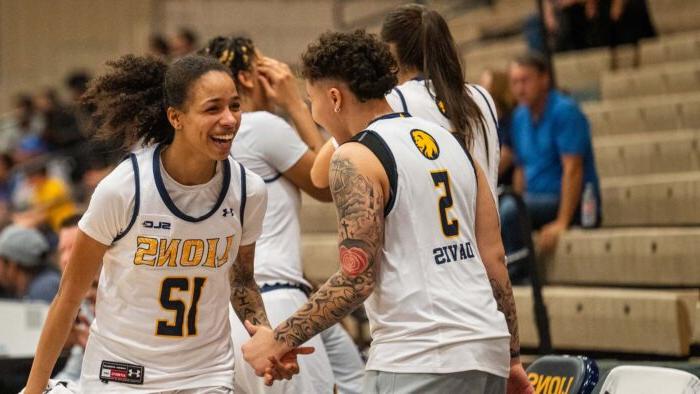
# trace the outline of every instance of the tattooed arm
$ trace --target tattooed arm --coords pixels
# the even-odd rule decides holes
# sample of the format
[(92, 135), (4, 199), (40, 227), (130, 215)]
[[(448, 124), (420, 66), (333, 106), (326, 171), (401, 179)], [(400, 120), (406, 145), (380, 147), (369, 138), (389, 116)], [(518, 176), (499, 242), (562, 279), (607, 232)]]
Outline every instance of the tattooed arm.
[(512, 358), (518, 358), (520, 350), (517, 318), (515, 305), (505, 259), (505, 254), (500, 233), (500, 225), (495, 204), (482, 169), (477, 168), (478, 177), (477, 192), (476, 227), (476, 239), (479, 252), (485, 266), (497, 305), (499, 311), (504, 314), (511, 337), (510, 352)]
[(476, 221), (476, 236), (477, 246), (488, 276), (498, 310), (504, 314), (511, 337), (510, 342), (510, 373), (507, 384), (507, 394), (529, 394), (533, 391), (519, 357), (520, 350), (517, 315), (514, 299), (505, 260), (505, 253), (500, 234), (500, 226), (495, 204), (492, 194), (488, 186), (486, 177), (477, 164), (477, 198)]
[(271, 332), (255, 337), (243, 346), (243, 352), (247, 361), (258, 371), (263, 363), (259, 358), (272, 354), (278, 357), (302, 344), (312, 337), (334, 324), (360, 305), (373, 292), (377, 270), (377, 256), (383, 242), (384, 226), (383, 212), (388, 188), (388, 179), (380, 163), (367, 148), (359, 144), (350, 143), (344, 145), (336, 151), (331, 162), (330, 175), (330, 187), (337, 210), (339, 226), (339, 247), (340, 269), (295, 313)]
[(340, 270), (330, 277), (326, 283), (312, 296), (307, 304), (275, 329), (275, 339), (292, 348), (297, 347), (315, 335), (339, 321), (362, 303), (373, 292), (377, 270), (376, 257), (383, 241), (384, 221), (384, 193), (381, 183), (373, 178), (371, 174), (365, 175), (358, 164), (362, 159), (349, 151), (370, 152), (357, 144), (351, 144), (336, 153), (331, 161), (330, 174), (330, 186), (337, 211), (339, 226), (339, 248)]
[(271, 326), (268, 321), (259, 289), (254, 279), (254, 263), (255, 243), (240, 247), (236, 261), (230, 271), (229, 275), (231, 292), (230, 301), (237, 316), (243, 323), (246, 319), (255, 325)]

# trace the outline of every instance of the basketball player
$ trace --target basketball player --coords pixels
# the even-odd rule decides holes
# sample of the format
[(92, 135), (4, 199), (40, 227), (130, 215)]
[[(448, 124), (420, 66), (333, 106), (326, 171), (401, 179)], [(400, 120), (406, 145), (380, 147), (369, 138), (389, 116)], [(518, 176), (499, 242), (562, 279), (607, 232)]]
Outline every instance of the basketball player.
[[(299, 188), (320, 201), (331, 201), (330, 190), (315, 188), (310, 179), (310, 168), (323, 141), (306, 105), (300, 96), (296, 80), (287, 65), (260, 54), (250, 39), (239, 37), (217, 37), (209, 41), (203, 52), (218, 59), (228, 67), (234, 76), (241, 98), (242, 120), (232, 151), (233, 157), (247, 168), (262, 177), (268, 188), (268, 202), (262, 234), (256, 244), (255, 275), (271, 325), (276, 325), (288, 317), (307, 301), (310, 286), (303, 276), (301, 257), (301, 235), (299, 216), (301, 199)], [(336, 380), (340, 393), (359, 393), (361, 389), (364, 364), (356, 347), (345, 330), (337, 324), (306, 343), (316, 349), (315, 354), (299, 359), (301, 373), (290, 381), (283, 381), (266, 389), (261, 381), (244, 361), (239, 346), (235, 350), (237, 367), (235, 375), (236, 391), (248, 393), (330, 393)], [(232, 314), (231, 323), (234, 343), (243, 343), (251, 337), (238, 319)], [(282, 108), (291, 117), (297, 131), (278, 116), (271, 112), (275, 106)]]
[[(98, 79), (86, 94), (85, 103), (91, 105), (100, 135), (108, 140), (121, 141), (128, 149), (141, 140), (145, 148), (132, 154), (99, 184), (79, 225), (79, 232), (57, 296), (52, 304), (39, 343), (25, 393), (41, 393), (78, 311), (78, 307), (102, 261), (96, 311), (84, 357), (80, 388), (85, 393), (161, 392), (196, 393), (231, 393), (233, 378), (233, 349), (228, 321), (229, 300), (239, 317), (264, 326), (269, 325), (253, 274), (254, 243), (261, 231), (266, 202), (264, 181), (228, 157), (240, 120), (240, 100), (228, 69), (210, 57), (186, 56), (169, 66), (160, 60), (129, 55), (107, 64), (113, 69)], [(284, 364), (275, 359), (275, 374), (289, 377), (297, 368), (294, 354), (285, 355)]]
[[(398, 65), (398, 86), (387, 95), (387, 100), (394, 111), (407, 113), (434, 122), (458, 135), (486, 174), (493, 196), (497, 196), (496, 189), (500, 154), (494, 103), (487, 90), (475, 85), (465, 84), (463, 72), (453, 38), (445, 21), (440, 14), (421, 5), (414, 4), (401, 6), (389, 13), (384, 19), (381, 30), (381, 39), (389, 45), (391, 52)], [(328, 165), (333, 149), (331, 141), (322, 150), (312, 169), (312, 179), (319, 188), (328, 184)]]
[(364, 389), (365, 393), (505, 393), (507, 380), (510, 393), (532, 392), (520, 361), (516, 311), (501, 244), (495, 204), (484, 173), (450, 132), (435, 124), (403, 113), (393, 113), (384, 96), (396, 85), (395, 64), (386, 46), (362, 31), (351, 33), (327, 33), (308, 48), (302, 59), (314, 120), (328, 130), (341, 145), (334, 155), (331, 164), (331, 189), (338, 213), (340, 269), (297, 312), (272, 330), (245, 322), (254, 337), (242, 347), (244, 356), (259, 374), (266, 374), (266, 357), (282, 355), (333, 324), (365, 301), (372, 337)]

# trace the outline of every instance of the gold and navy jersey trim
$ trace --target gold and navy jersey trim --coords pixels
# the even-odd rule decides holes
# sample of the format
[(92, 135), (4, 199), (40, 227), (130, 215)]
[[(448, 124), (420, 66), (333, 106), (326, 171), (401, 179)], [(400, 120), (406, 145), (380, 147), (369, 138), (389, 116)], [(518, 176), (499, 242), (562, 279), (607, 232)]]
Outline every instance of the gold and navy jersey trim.
[[(351, 138), (349, 142), (357, 142), (367, 147), (378, 159), (382, 165), (388, 177), (390, 186), (390, 196), (384, 208), (384, 216), (386, 217), (391, 211), (395, 203), (398, 184), (398, 172), (395, 157), (386, 143), (377, 132), (370, 130), (364, 130)], [(389, 114), (392, 115), (399, 115), (397, 114)]]
[(140, 209), (140, 175), (139, 170), (138, 161), (135, 154), (132, 153), (128, 155), (133, 168), (135, 183), (135, 193), (134, 210), (130, 221), (126, 228), (122, 231), (114, 238), (113, 242), (117, 241), (124, 237), (131, 229), (135, 223)]
[(239, 209), (240, 209), (239, 214), (240, 224), (243, 229), (245, 209), (247, 198), (247, 189), (246, 176), (245, 167), (240, 163), (238, 163), (240, 167), (240, 172), (241, 182), (240, 180), (241, 188), (241, 199)]
[(173, 215), (181, 219), (190, 222), (200, 222), (212, 216), (219, 208), (223, 202), (227, 194), (231, 178), (231, 174), (230, 163), (228, 159), (222, 161), (223, 175), (223, 180), (220, 194), (214, 206), (208, 213), (196, 218), (188, 215), (180, 210), (174, 203), (170, 197), (164, 185), (160, 167), (160, 155), (163, 145), (161, 144), (154, 150), (152, 164), (155, 183), (161, 198), (163, 202)]
[(489, 109), (490, 114), (495, 126), (498, 127), (498, 119), (497, 119), (489, 101), (486, 96), (477, 85), (471, 85), (482, 97), (484, 100), (488, 109)]
[(406, 100), (403, 94), (399, 88), (397, 87), (393, 88), (393, 89), (397, 94), (398, 95), (402, 105), (403, 112), (407, 113), (409, 112), (408, 109)]
[(396, 112), (392, 113), (389, 113), (378, 117), (369, 122), (367, 126), (369, 129), (369, 126), (378, 121), (389, 119), (398, 118), (407, 118), (412, 116), (409, 113), (405, 112)]
[(264, 183), (271, 183), (277, 180), (283, 176), (283, 174), (279, 172), (278, 173), (270, 178), (266, 179), (263, 178)]

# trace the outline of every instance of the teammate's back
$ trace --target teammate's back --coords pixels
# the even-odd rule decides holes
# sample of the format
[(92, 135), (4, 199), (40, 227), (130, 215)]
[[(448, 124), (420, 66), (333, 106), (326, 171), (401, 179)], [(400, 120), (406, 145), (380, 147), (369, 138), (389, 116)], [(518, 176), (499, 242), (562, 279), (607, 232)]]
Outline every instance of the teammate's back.
[[(507, 347), (509, 335), (505, 321), (497, 309), (487, 275), (476, 245), (475, 224), (477, 185), (476, 173), (470, 158), (451, 133), (434, 123), (404, 114), (391, 114), (375, 121), (353, 139), (369, 147), (381, 160), (389, 177), (392, 193), (385, 211), (384, 245), (380, 253), (378, 281), (374, 292), (365, 303), (371, 325), (373, 343), (367, 368), (404, 372), (449, 372), (461, 370), (465, 365), (477, 365), (477, 357), (481, 357), (480, 367), (484, 365), (483, 357), (491, 358), (490, 372), (507, 373), (508, 356)], [(464, 362), (454, 364), (460, 356)]]

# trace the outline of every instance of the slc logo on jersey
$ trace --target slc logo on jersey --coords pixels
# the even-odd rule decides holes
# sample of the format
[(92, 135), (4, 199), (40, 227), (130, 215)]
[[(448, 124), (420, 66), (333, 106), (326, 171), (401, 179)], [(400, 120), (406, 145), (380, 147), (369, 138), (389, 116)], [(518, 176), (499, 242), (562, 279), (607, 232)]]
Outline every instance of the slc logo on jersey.
[(417, 129), (411, 130), (411, 136), (415, 145), (420, 152), (423, 156), (430, 160), (434, 160), (438, 158), (439, 154), (439, 147), (437, 143), (433, 137), (425, 131)]

